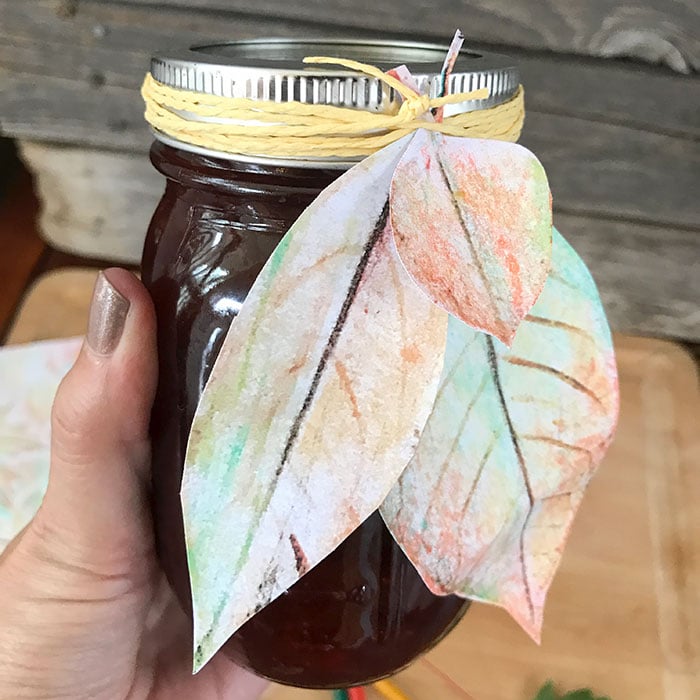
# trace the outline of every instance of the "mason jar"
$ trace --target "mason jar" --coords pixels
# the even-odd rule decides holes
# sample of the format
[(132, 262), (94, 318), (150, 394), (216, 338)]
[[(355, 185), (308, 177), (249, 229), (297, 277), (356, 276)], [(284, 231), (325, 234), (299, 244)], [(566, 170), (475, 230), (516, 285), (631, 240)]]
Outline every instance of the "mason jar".
[[(266, 260), (295, 220), (323, 189), (357, 161), (337, 158), (270, 158), (213, 151), (155, 132), (151, 162), (166, 178), (165, 191), (150, 224), (143, 254), (142, 275), (157, 310), (159, 379), (152, 420), (154, 514), (158, 553), (166, 574), (184, 609), (192, 614), (180, 494), (186, 446), (197, 404), (229, 327)], [(242, 666), (275, 681), (301, 687), (328, 688), (360, 685), (393, 674), (437, 643), (463, 617), (469, 602), (455, 596), (437, 596), (430, 592), (375, 511), (335, 551), (239, 629), (221, 651)], [(301, 59), (310, 54), (354, 59), (387, 70), (406, 63), (422, 91), (435, 96), (443, 92), (441, 70), (447, 46), (389, 42), (257, 40), (203, 46), (154, 56), (150, 71), (157, 81), (176, 88), (221, 96), (334, 105), (385, 113), (394, 111), (400, 98), (380, 81), (349, 70), (326, 66), (304, 66)], [(518, 71), (507, 57), (462, 51), (445, 87), (448, 94), (489, 87), (490, 97), (445, 107), (446, 113), (482, 109), (510, 100), (518, 88)]]

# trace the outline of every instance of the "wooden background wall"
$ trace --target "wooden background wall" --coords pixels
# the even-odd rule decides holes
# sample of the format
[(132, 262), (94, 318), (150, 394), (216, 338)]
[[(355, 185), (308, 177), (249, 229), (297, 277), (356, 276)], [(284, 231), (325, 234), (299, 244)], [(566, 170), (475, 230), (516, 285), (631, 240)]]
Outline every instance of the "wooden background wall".
[(522, 70), (528, 110), (522, 142), (538, 154), (548, 172), (554, 195), (555, 222), (591, 265), (616, 329), (700, 341), (700, 1), (694, 0), (379, 0), (31, 0), (0, 0), (0, 132), (21, 140), (26, 159), (36, 171), (45, 204), (44, 231), (56, 246), (123, 260), (137, 260), (143, 232), (162, 185), (146, 159), (150, 137), (144, 124), (138, 89), (152, 49), (204, 41), (262, 36), (324, 36), (347, 35), (448, 41), (457, 26), (466, 33), (468, 46), (495, 50), (515, 56)]

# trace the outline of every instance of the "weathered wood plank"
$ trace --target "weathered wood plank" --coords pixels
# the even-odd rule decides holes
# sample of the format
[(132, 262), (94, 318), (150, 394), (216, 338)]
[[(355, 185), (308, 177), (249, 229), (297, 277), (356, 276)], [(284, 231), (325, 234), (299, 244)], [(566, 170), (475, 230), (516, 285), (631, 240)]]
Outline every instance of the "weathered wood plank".
[(535, 56), (525, 53), (516, 56), (526, 91), (527, 107), (540, 112), (623, 125), (633, 129), (694, 138), (700, 137), (700, 77), (680, 76), (661, 69), (641, 68), (625, 62)]
[[(244, 38), (263, 35), (298, 36), (329, 35), (329, 28), (223, 13), (208, 14), (179, 8), (159, 11), (157, 23), (153, 22), (152, 10), (110, 2), (80, 4), (70, 18), (61, 14), (59, 0), (41, 0), (29, 3), (0, 0), (0, 67), (14, 73), (83, 80), (92, 87), (104, 84), (120, 87), (137, 88), (147, 66), (151, 50), (163, 46), (185, 46), (199, 41)], [(522, 69), (529, 109), (626, 124), (632, 127), (669, 134), (700, 136), (698, 109), (700, 102), (700, 80), (622, 62), (533, 54), (509, 49)], [(364, 35), (379, 38), (383, 33), (364, 31)], [(335, 34), (344, 34), (346, 30), (336, 27)]]
[(137, 90), (110, 86), (92, 87), (80, 80), (44, 78), (23, 74), (11, 74), (0, 71), (0, 135), (32, 140), (44, 140), (54, 142), (145, 152), (151, 140), (143, 118), (143, 107)]
[[(595, 214), (612, 218), (627, 218), (679, 227), (697, 228), (700, 221), (700, 200), (697, 196), (697, 182), (700, 171), (700, 148), (697, 144), (677, 137), (653, 134), (619, 125), (542, 113), (529, 110), (522, 142), (536, 153), (548, 171), (557, 207), (564, 211)], [(107, 86), (86, 91), (82, 82), (44, 78), (31, 82), (15, 76), (6, 81), (10, 87), (3, 90), (2, 125), (5, 132), (22, 138), (83, 144), (145, 153), (150, 138), (142, 118), (142, 107), (137, 94), (127, 89)]]
[[(680, 138), (700, 135), (697, 106), (700, 102), (700, 80), (603, 61), (578, 61), (567, 58), (548, 59), (524, 54), (519, 57), (527, 90), (529, 113), (523, 143), (532, 146), (549, 169), (558, 207), (567, 210), (695, 227), (700, 220), (698, 200), (692, 194), (700, 168), (700, 150), (697, 144)], [(0, 0), (4, 21), (0, 26), (0, 64), (8, 68), (0, 74), (3, 98), (0, 108), (0, 124), (6, 133), (28, 138), (143, 151), (150, 139), (142, 119), (142, 109), (137, 90), (152, 47), (168, 43), (183, 44), (213, 36), (244, 36), (279, 33), (280, 25), (218, 13), (214, 17), (179, 9), (162, 10), (155, 24), (148, 9), (109, 2), (80, 4), (73, 16), (65, 17), (57, 0), (28, 3)]]
[[(76, 3), (74, 11), (67, 15), (62, 10), (63, 0), (34, 0), (27, 2), (0, 0), (0, 66), (13, 72), (62, 77), (78, 77), (119, 86), (133, 87), (147, 68), (151, 53), (155, 49), (170, 46), (183, 46), (218, 38), (249, 38), (261, 35), (288, 36), (313, 34), (313, 28), (305, 24), (300, 30), (295, 22), (265, 20), (227, 13), (214, 15), (178, 9), (159, 10), (155, 22), (153, 10), (141, 7), (124, 7), (118, 1)], [(326, 35), (327, 31), (317, 30), (316, 35)], [(345, 34), (342, 29), (337, 29), (335, 35)]]
[[(461, 27), (469, 40), (595, 56), (622, 56), (662, 63), (682, 72), (700, 68), (700, 9), (696, 0), (640, 0), (632, 5), (624, 0), (590, 0), (586, 2), (539, 2), (535, 0), (512, 2), (501, 0), (441, 0), (439, 4), (422, 0), (353, 0), (306, 0), (302, 3), (283, 0), (236, 0), (235, 11), (320, 23), (352, 29), (380, 28), (384, 31), (445, 38), (451, 35), (456, 27)], [(175, 6), (199, 9), (230, 11), (232, 6), (229, 0), (125, 0), (126, 4), (156, 7)]]
[(563, 235), (569, 240), (589, 266), (599, 286), (606, 310), (615, 329), (632, 333), (680, 338), (697, 342), (700, 336), (700, 237), (694, 232), (592, 217), (555, 213), (555, 224)]
[[(554, 190), (558, 224), (592, 266), (617, 329), (700, 340), (697, 305), (700, 275), (697, 266), (699, 203), (694, 195), (700, 167), (698, 144), (698, 80), (625, 63), (517, 52), (527, 89), (528, 113), (524, 142), (536, 151), (547, 167)], [(50, 0), (28, 3), (0, 0), (0, 125), (14, 135), (139, 152), (139, 156), (58, 149), (48, 153), (26, 151), (38, 174), (45, 201), (44, 227), (53, 244), (88, 255), (133, 262), (139, 255), (142, 236), (163, 183), (143, 155), (150, 139), (142, 119), (142, 108), (136, 91), (152, 47), (183, 44), (204, 39), (237, 38), (260, 35), (329, 34), (329, 28), (316, 24), (293, 24), (223, 12), (208, 14), (182, 7), (161, 10), (156, 24), (148, 8), (111, 2), (81, 2), (72, 16), (63, 16), (60, 3)], [(634, 225), (621, 218), (634, 218), (647, 224)], [(345, 34), (344, 28), (334, 25), (331, 30)]]
[[(557, 213), (555, 223), (593, 269), (615, 329), (628, 332), (643, 333), (700, 341), (700, 259), (697, 254), (700, 237), (696, 232), (642, 225), (587, 216)], [(143, 239), (151, 215), (163, 189), (163, 179), (152, 167), (145, 156), (24, 142), (22, 155), (35, 173), (44, 204), (41, 222), (45, 237), (57, 248), (85, 255), (128, 262), (138, 262)]]
[(698, 180), (700, 176), (700, 144), (669, 136), (646, 133), (635, 129), (565, 116), (546, 114), (529, 110), (521, 142), (537, 154), (547, 171), (556, 206), (561, 210), (619, 218), (625, 218), (700, 229), (700, 198), (698, 194)]

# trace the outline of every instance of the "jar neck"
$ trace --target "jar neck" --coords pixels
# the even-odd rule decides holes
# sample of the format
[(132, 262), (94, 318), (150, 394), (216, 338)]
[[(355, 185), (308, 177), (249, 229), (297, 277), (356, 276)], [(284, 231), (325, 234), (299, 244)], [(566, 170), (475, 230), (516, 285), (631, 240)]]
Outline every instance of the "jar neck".
[(155, 168), (168, 179), (186, 187), (218, 193), (258, 195), (273, 194), (277, 196), (315, 197), (345, 171), (335, 169), (290, 167), (212, 157), (172, 147), (155, 140), (150, 151), (150, 158)]

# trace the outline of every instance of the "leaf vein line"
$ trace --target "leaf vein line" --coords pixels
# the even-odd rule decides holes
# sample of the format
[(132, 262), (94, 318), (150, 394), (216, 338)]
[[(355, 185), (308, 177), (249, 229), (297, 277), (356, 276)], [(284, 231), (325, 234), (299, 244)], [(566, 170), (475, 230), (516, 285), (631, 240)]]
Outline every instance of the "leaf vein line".
[(544, 503), (549, 500), (552, 500), (558, 498), (570, 497), (574, 494), (574, 490), (569, 490), (559, 492), (540, 498), (540, 503)]
[(386, 227), (389, 211), (389, 202), (387, 198), (364, 249), (355, 271), (336, 321), (327, 341), (301, 408), (293, 420), (283, 452), (272, 483), (269, 490), (273, 490), (276, 482), (282, 472), (297, 439), (304, 419), (312, 404), (329, 360), (337, 344), (348, 316), (373, 251)]
[(480, 480), (486, 465), (488, 462), (502, 433), (500, 431), (494, 434), (490, 443), (483, 455), (481, 460), (475, 477), (463, 506), (461, 513), (461, 520), (464, 521), (464, 519), (475, 494), (477, 486)]
[[(282, 473), (297, 439), (304, 419), (310, 408), (323, 375), (339, 339), (359, 287), (374, 249), (385, 230), (389, 212), (389, 202), (387, 198), (364, 247), (362, 255), (357, 265), (344, 300), (333, 328), (327, 341), (301, 408), (293, 420), (281, 458), (273, 476), (265, 491), (265, 503), (258, 510), (255, 524), (249, 529), (249, 533), (257, 530), (264, 513), (268, 508)], [(241, 552), (234, 568), (235, 571), (240, 571), (247, 554)], [(220, 612), (215, 615), (207, 634), (211, 634), (220, 616)], [(268, 574), (274, 561), (268, 563)], [(283, 538), (282, 532), (278, 544)]]
[(523, 455), (507, 404), (501, 383), (497, 357), (492, 338), (486, 335), (487, 350), (489, 365), (491, 369), (491, 374), (496, 388), (499, 400), (507, 425), (519, 465), (524, 479), (528, 497), (531, 504), (534, 502), (532, 490)]
[(581, 291), (578, 286), (577, 286), (568, 280), (560, 274), (554, 270), (550, 270), (549, 277), (556, 281), (562, 285), (576, 292), (580, 292)]
[[(468, 342), (460, 349), (458, 357), (454, 361), (448, 371), (441, 379), (434, 403), (437, 404), (459, 369), (464, 358), (470, 348), (479, 338), (480, 334), (475, 332)], [(449, 335), (449, 322), (448, 320), (448, 337)]]
[(441, 175), (450, 195), (457, 218), (459, 222), (472, 255), (473, 260), (483, 284), (488, 293), (487, 297), (497, 318), (501, 317), (494, 296), (494, 291), (489, 283), (488, 277), (484, 268), (469, 230), (463, 215), (462, 210), (455, 194), (455, 190), (442, 157), (438, 146), (435, 142), (435, 135), (431, 134), (431, 138), (437, 155), (436, 159)]
[(575, 378), (553, 367), (514, 356), (510, 355), (504, 358), (509, 364), (539, 371), (549, 374), (554, 377), (567, 384), (576, 390), (586, 395), (603, 408), (603, 401), (591, 389)]
[(570, 443), (547, 436), (526, 434), (520, 436), (521, 440), (526, 441), (544, 442), (561, 448), (584, 453), (590, 457), (592, 452), (589, 449)]
[(540, 316), (528, 314), (525, 319), (528, 322), (535, 324), (559, 329), (579, 335), (584, 338), (595, 343), (595, 340), (591, 334), (585, 330), (577, 326), (561, 321)]
[[(472, 410), (481, 396), (488, 382), (489, 375), (485, 374), (481, 382), (469, 403), (460, 422), (454, 438), (440, 468), (440, 472), (434, 490), (439, 492), (446, 475), (450, 463), (450, 459), (453, 455), (463, 431), (466, 425)], [(427, 515), (431, 512), (436, 505), (436, 499), (432, 499), (430, 507), (428, 508)]]
[(528, 575), (525, 554), (525, 535), (528, 524), (533, 511), (533, 505), (531, 503), (523, 524), (520, 534), (520, 558), (522, 577), (531, 617), (534, 621), (534, 608)]
[(494, 346), (493, 340), (490, 336), (486, 336), (487, 350), (488, 359), (499, 400), (506, 422), (516, 456), (523, 478), (529, 503), (529, 507), (520, 536), (520, 557), (524, 587), (531, 617), (534, 621), (534, 607), (529, 583), (528, 574), (525, 558), (524, 541), (524, 533), (534, 506), (534, 499), (533, 492), (524, 458), (508, 407), (501, 383), (498, 365), (498, 361)]

